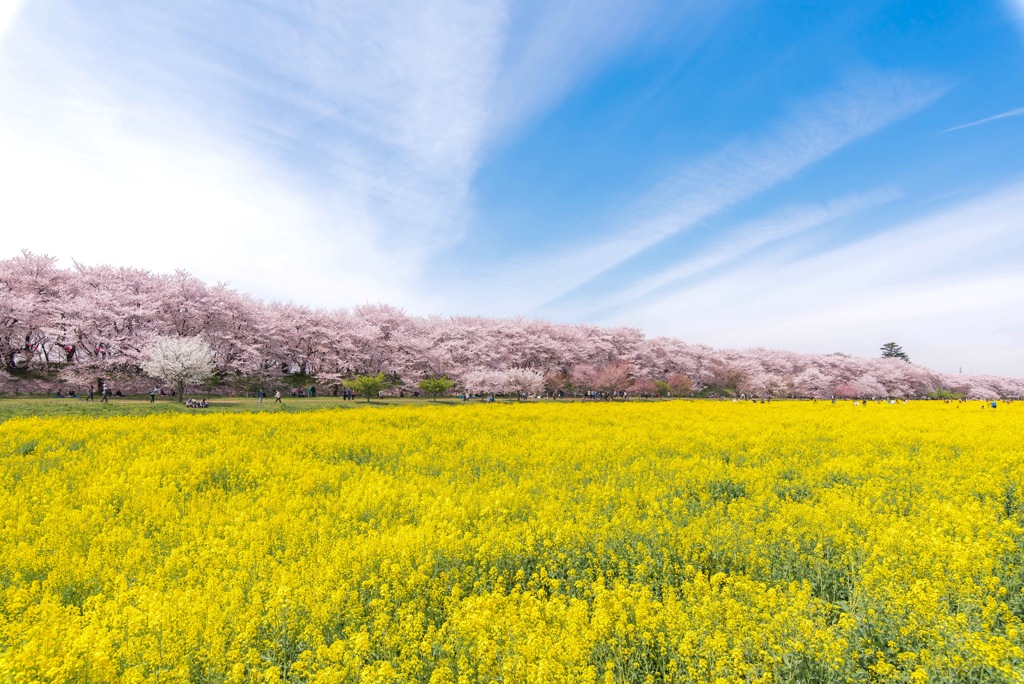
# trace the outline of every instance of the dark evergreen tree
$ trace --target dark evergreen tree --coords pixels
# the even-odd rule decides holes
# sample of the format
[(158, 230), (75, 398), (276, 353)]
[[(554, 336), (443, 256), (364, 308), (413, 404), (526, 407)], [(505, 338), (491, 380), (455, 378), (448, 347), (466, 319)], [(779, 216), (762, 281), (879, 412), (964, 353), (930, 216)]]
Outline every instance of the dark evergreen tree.
[(894, 342), (887, 342), (880, 347), (882, 354), (881, 353), (882, 358), (897, 358), (909, 363), (911, 358), (903, 351), (901, 346)]

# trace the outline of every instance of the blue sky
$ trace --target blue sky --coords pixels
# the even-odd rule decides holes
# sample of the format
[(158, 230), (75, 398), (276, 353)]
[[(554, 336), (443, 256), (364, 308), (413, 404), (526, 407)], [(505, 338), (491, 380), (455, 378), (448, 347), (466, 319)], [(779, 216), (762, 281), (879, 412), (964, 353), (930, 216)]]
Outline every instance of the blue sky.
[(944, 371), (1024, 373), (1024, 1), (818, 3), (441, 0), (434, 2), (155, 2), (0, 0), (0, 258), (28, 249), (70, 260), (190, 272), (265, 297), (328, 307), (383, 301), (419, 314), (521, 316), (625, 326), (725, 347), (759, 346), (874, 356), (882, 342), (898, 340), (916, 361)]

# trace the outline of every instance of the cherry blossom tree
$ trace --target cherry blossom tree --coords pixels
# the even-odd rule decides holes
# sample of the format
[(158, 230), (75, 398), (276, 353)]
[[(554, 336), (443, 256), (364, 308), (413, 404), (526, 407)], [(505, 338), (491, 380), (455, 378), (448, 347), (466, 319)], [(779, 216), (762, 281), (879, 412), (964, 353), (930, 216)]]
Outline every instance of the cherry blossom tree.
[(544, 382), (544, 376), (540, 371), (530, 368), (509, 368), (504, 373), (506, 391), (514, 393), (519, 397), (532, 394), (538, 393), (543, 390)]
[(736, 394), (740, 386), (747, 378), (748, 373), (734, 363), (728, 361), (716, 359), (710, 364), (710, 368), (706, 375), (705, 385), (720, 394)]
[(532, 371), (519, 392), (538, 392), (537, 375), (549, 391), (622, 391), (631, 377), (668, 381), (673, 394), (684, 395), (707, 388), (723, 393), (797, 397), (860, 396), (921, 397), (944, 390), (1011, 397), (1024, 396), (1024, 378), (942, 374), (892, 358), (861, 359), (842, 354), (812, 355), (769, 349), (721, 350), (668, 337), (648, 339), (637, 329), (565, 324), (522, 318), (493, 319), (467, 316), (421, 318), (382, 303), (328, 311), (293, 304), (261, 302), (222, 283), (210, 285), (184, 271), (158, 275), (139, 269), (74, 264), (72, 269), (58, 268), (55, 258), (26, 252), (0, 262), (0, 370), (0, 388), (46, 388), (55, 383), (95, 382), (112, 376), (119, 382), (140, 381), (145, 345), (156, 336), (189, 338), (201, 334), (213, 351), (217, 375), (225, 386), (265, 386), (294, 373), (336, 386), (353, 375), (384, 373), (388, 380), (410, 388), (424, 375), (447, 375), (469, 392), (512, 392), (507, 373), (514, 370), (512, 385), (523, 385), (519, 370)]
[(634, 380), (631, 388), (632, 392), (639, 394), (645, 397), (657, 394), (658, 388), (654, 379), (649, 376), (645, 375)]
[(349, 332), (353, 350), (352, 365), (357, 372), (364, 373), (383, 372), (394, 380), (414, 368), (421, 357), (423, 336), (416, 322), (401, 309), (383, 304), (358, 306), (354, 311)]
[(807, 367), (794, 377), (793, 381), (796, 394), (802, 397), (823, 399), (830, 397), (830, 385), (829, 378), (819, 369), (815, 367)]
[(146, 347), (144, 352), (145, 358), (140, 366), (147, 375), (164, 380), (176, 386), (178, 402), (183, 401), (185, 387), (207, 380), (214, 370), (214, 352), (207, 342), (200, 336), (186, 337), (176, 337), (156, 336)]
[(669, 390), (676, 396), (684, 396), (690, 393), (693, 383), (692, 379), (686, 374), (677, 372), (669, 375), (666, 382)]
[(970, 399), (990, 401), (997, 399), (1003, 396), (999, 391), (992, 387), (984, 384), (976, 384), (969, 387), (964, 395)]
[(837, 384), (833, 389), (833, 395), (838, 398), (843, 399), (853, 399), (859, 396), (859, 391), (855, 381), (853, 382), (845, 382)]
[(591, 364), (579, 364), (574, 367), (570, 375), (571, 382), (575, 395), (596, 389), (597, 377), (597, 371)]
[(560, 369), (548, 371), (544, 376), (544, 389), (553, 396), (557, 396), (559, 392), (571, 391), (572, 385), (571, 375), (563, 370)]
[(633, 367), (628, 361), (619, 360), (608, 363), (597, 370), (593, 377), (592, 383), (594, 388), (611, 396), (629, 389), (632, 383)]
[(34, 365), (46, 367), (53, 361), (65, 361), (74, 351), (56, 348), (55, 332), (59, 329), (62, 313), (62, 301), (66, 296), (68, 281), (67, 273), (55, 267), (56, 258), (34, 254), (26, 250), (20, 256), (0, 262), (0, 353), (3, 357), (2, 367), (9, 373), (16, 371), (20, 366), (28, 367)]

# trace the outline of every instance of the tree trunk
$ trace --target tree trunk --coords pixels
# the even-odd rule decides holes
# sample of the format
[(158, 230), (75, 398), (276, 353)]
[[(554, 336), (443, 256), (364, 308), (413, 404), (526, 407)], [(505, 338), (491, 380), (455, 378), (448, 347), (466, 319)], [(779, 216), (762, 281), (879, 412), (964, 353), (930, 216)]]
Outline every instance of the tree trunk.
[(177, 381), (177, 387), (178, 401), (179, 403), (184, 401), (183, 394), (184, 396), (184, 387), (185, 385), (183, 381)]

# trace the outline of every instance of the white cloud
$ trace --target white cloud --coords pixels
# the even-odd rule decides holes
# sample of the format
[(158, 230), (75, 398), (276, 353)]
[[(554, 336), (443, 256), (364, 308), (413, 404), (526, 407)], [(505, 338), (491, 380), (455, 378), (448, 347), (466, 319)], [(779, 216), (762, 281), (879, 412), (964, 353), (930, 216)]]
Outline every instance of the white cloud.
[[(217, 0), (115, 4), (0, 0), (0, 221), (8, 257), (23, 247), (82, 262), (133, 265), (164, 271), (183, 266), (209, 281), (224, 280), (254, 294), (325, 306), (385, 300), (423, 313), (437, 306), (423, 286), (431, 255), (459, 238), (472, 177), (493, 142), (550, 108), (642, 32), (652, 16), (616, 0), (507, 7), (506, 0), (283, 2), (237, 5)], [(833, 328), (874, 332), (882, 323), (908, 325), (900, 307), (913, 306), (936, 331), (942, 317), (927, 306), (946, 306), (979, 329), (999, 329), (1020, 349), (1022, 330), (996, 326), (985, 316), (1020, 302), (1011, 272), (969, 272), (964, 265), (972, 253), (979, 263), (1002, 264), (986, 245), (956, 234), (954, 218), (1005, 246), (1023, 232), (1006, 217), (1024, 214), (1012, 197), (1000, 195), (951, 214), (864, 244), (793, 265), (778, 288), (777, 264), (767, 264), (741, 282), (718, 281), (646, 305), (622, 322), (721, 344), (789, 343), (788, 329), (827, 345)], [(494, 267), (514, 277), (491, 284), (459, 283), (444, 309), (520, 313), (566, 293), (607, 269), (799, 173), (821, 159), (934, 102), (944, 88), (906, 75), (870, 73), (794, 110), (783, 122), (687, 164), (610, 223), (616, 229), (547, 257)], [(713, 253), (634, 286), (639, 296), (697, 268), (813, 227), (851, 208), (839, 205), (776, 216), (776, 223), (745, 227)], [(952, 290), (920, 283), (931, 263), (958, 265)], [(695, 45), (717, 16), (693, 3), (694, 29), (684, 38)], [(969, 301), (990, 294), (972, 313)], [(806, 300), (811, 315), (793, 311)], [(731, 306), (734, 324), (720, 314)], [(890, 297), (898, 285), (903, 301)]]
[(485, 141), (488, 94), (499, 65), (506, 11), (500, 0), (380, 3), (360, 2), (237, 6), (219, 2), (80, 7), (68, 2), (28, 5), (0, 60), (0, 193), (0, 225), (13, 228), (23, 241), (9, 246), (11, 254), (23, 247), (85, 262), (102, 261), (164, 270), (181, 266), (211, 279), (225, 280), (262, 294), (333, 304), (383, 300), (415, 307), (419, 300), (413, 282), (426, 255), (459, 236), (458, 217)]
[[(838, 220), (891, 201), (901, 196), (901, 192), (894, 188), (883, 188), (871, 192), (842, 197), (821, 205), (802, 205), (786, 207), (772, 212), (767, 216), (719, 233), (708, 248), (697, 251), (675, 265), (653, 275), (644, 278), (610, 296), (604, 295), (598, 300), (589, 302), (590, 306), (606, 310), (631, 304), (684, 278), (705, 273), (748, 255), (766, 246), (800, 235)], [(574, 299), (574, 307), (586, 302), (586, 297)]]
[(943, 85), (902, 74), (859, 74), (834, 91), (798, 106), (786, 119), (760, 135), (738, 140), (707, 156), (685, 165), (678, 173), (666, 179), (635, 204), (626, 214), (613, 221), (620, 227), (584, 244), (569, 244), (549, 255), (540, 255), (501, 267), (500, 272), (512, 274), (513, 281), (501, 277), (494, 279), (495, 292), (486, 299), (491, 305), (507, 311), (538, 310), (549, 316), (555, 308), (555, 301), (599, 274), (674, 235), (692, 229), (699, 222), (787, 180), (808, 167), (858, 139), (864, 138), (934, 102), (946, 90)]
[(943, 130), (942, 133), (947, 133), (976, 126), (998, 120), (1008, 118), (1024, 115), (1024, 107), (1012, 110), (959, 125)]
[(1024, 373), (1019, 351), (1024, 345), (1024, 330), (1019, 326), (1017, 312), (1024, 310), (1024, 282), (1018, 268), (1024, 245), (1024, 186), (1019, 184), (894, 228), (876, 236), (818, 256), (782, 264), (774, 259), (745, 267), (742, 278), (725, 276), (677, 291), (615, 318), (613, 323), (637, 325), (652, 333), (677, 335), (690, 340), (731, 347), (772, 346), (819, 352), (843, 351), (872, 356), (880, 343), (894, 338), (923, 352), (912, 355), (917, 363), (952, 372), (967, 358), (974, 359), (970, 372)]
[[(419, 309), (424, 299), (416, 280), (432, 254), (461, 238), (471, 181), (488, 146), (556, 102), (631, 39), (650, 15), (618, 0), (564, 4), (522, 3), (510, 14), (507, 0), (371, 1), (235, 4), (219, 0), (85, 5), (67, 0), (27, 3), (0, 57), (0, 129), (6, 154), (0, 161), (1, 191), (16, 199), (0, 203), (0, 225), (13, 226), (26, 241), (9, 247), (12, 254), (22, 247), (88, 262), (98, 259), (159, 269), (181, 267), (246, 288), (246, 266), (259, 263), (264, 282), (255, 291), (317, 303), (351, 303), (373, 298)], [(207, 249), (138, 249), (140, 237), (166, 232), (189, 233)], [(81, 235), (108, 235), (101, 251)], [(288, 287), (304, 273), (308, 288)], [(0, 17), (15, 16), (8, 0)]]
[(0, 45), (2, 45), (4, 38), (17, 16), (20, 8), (24, 0), (0, 0)]
[[(208, 281), (230, 281), (240, 288), (266, 297), (291, 298), (304, 303), (329, 305), (351, 300), (362, 301), (399, 293), (387, 283), (402, 284), (401, 275), (382, 278), (389, 262), (370, 243), (366, 217), (353, 216), (336, 229), (346, 234), (344, 250), (323, 241), (317, 231), (331, 225), (331, 217), (320, 214), (306, 198), (279, 179), (253, 170), (238, 154), (228, 157), (200, 149), (184, 150), (146, 138), (136, 138), (97, 120), (82, 129), (88, 132), (89, 145), (74, 147), (59, 139), (52, 142), (0, 130), (0, 185), (3, 189), (2, 223), (17, 246), (90, 264), (103, 263), (137, 266), (165, 272), (185, 266)], [(346, 264), (346, 292), (337, 291), (338, 264)], [(346, 258), (347, 248), (362, 258)]]
[(503, 57), (503, 67), (493, 89), (490, 126), (494, 136), (499, 137), (521, 126), (562, 99), (574, 87), (588, 78), (604, 63), (636, 39), (642, 30), (659, 21), (671, 16), (673, 49), (678, 59), (701, 44), (718, 20), (733, 3), (725, 1), (710, 4), (689, 0), (674, 0), (669, 3), (640, 3), (617, 0), (570, 0), (554, 3), (537, 0), (521, 0), (510, 7), (510, 33)]

